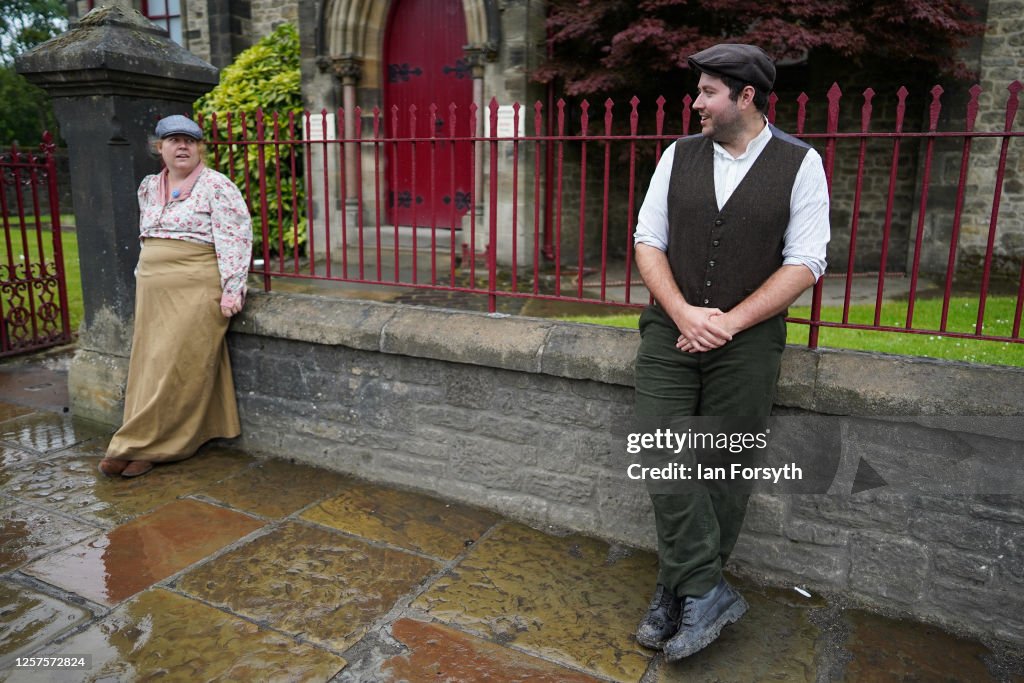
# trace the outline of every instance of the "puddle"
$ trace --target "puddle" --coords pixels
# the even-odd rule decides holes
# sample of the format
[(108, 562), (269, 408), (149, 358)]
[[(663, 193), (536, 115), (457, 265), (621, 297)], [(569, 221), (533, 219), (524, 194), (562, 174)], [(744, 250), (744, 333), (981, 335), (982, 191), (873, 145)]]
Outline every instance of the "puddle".
[(99, 623), (72, 637), (57, 647), (44, 650), (40, 656), (70, 653), (89, 653), (91, 660), (86, 671), (20, 670), (10, 681), (51, 681), (55, 682), (167, 680), (192, 681), (326, 681), (345, 666), (344, 659), (270, 631), (206, 605), (157, 588), (142, 594), (127, 603)]
[(77, 448), (55, 458), (18, 468), (5, 487), (6, 493), (35, 503), (47, 505), (69, 514), (80, 515), (104, 525), (119, 524), (230, 476), (251, 462), (251, 458), (234, 451), (219, 449), (204, 449), (195, 457), (181, 462), (158, 466), (150, 474), (136, 479), (108, 478), (98, 471), (97, 466), (102, 455), (102, 448), (87, 448), (86, 454), (79, 453)]
[(301, 515), (305, 519), (372, 540), (384, 542), (444, 559), (453, 559), (474, 543), (488, 529), (500, 519), (496, 514), (418, 494), (380, 487), (360, 482), (347, 484), (344, 492), (312, 508)]
[(505, 524), (485, 539), (453, 570), (436, 581), (413, 605), (439, 620), (466, 628), (487, 638), (577, 668), (618, 679), (639, 680), (654, 654), (640, 647), (633, 638), (635, 627), (645, 610), (656, 578), (656, 559), (651, 553), (637, 553), (608, 566), (609, 544), (581, 536), (553, 537), (519, 524)]
[(74, 418), (69, 415), (61, 415), (46, 412), (30, 414), (0, 423), (0, 439), (22, 447), (44, 453), (55, 452), (110, 432), (106, 428), (88, 421)]
[(0, 573), (13, 570), (43, 554), (74, 544), (98, 532), (97, 528), (41, 510), (19, 505), (0, 509)]
[(72, 628), (91, 616), (86, 610), (65, 603), (27, 588), (6, 582), (0, 582), (0, 658), (0, 671), (13, 665), (16, 658), (29, 652)]
[(34, 412), (34, 409), (29, 407), (4, 402), (0, 402), (0, 422), (2, 422)]
[(402, 619), (392, 624), (392, 636), (408, 649), (408, 653), (392, 657), (383, 662), (379, 671), (373, 672), (373, 680), (386, 681), (411, 681), (426, 679), (456, 681), (500, 681), (510, 683), (596, 683), (600, 680), (495, 644), (487, 642), (439, 624), (421, 622), (409, 619)]
[(665, 683), (681, 683), (685, 681), (778, 681), (814, 683), (817, 679), (815, 646), (819, 630), (806, 619), (806, 610), (786, 605), (737, 583), (736, 586), (751, 607), (740, 621), (725, 628), (716, 641), (700, 652), (677, 663), (661, 665), (656, 680)]
[(176, 501), (94, 539), (81, 542), (26, 566), (23, 572), (101, 604), (112, 606), (198, 561), (262, 526), (262, 522), (243, 514), (192, 500)]
[(278, 529), (185, 574), (177, 583), (181, 591), (291, 634), (299, 635), (337, 651), (343, 650), (359, 640), (374, 621), (390, 610), (399, 598), (409, 592), (427, 576), (440, 569), (440, 564), (398, 551), (379, 547), (335, 532), (295, 523), (286, 523)]
[(969, 681), (973, 683), (998, 680), (991, 675), (982, 658), (990, 651), (979, 643), (958, 638), (932, 626), (908, 621), (890, 619), (863, 611), (851, 610), (843, 615), (852, 628), (844, 647), (853, 655), (851, 661), (847, 664), (843, 681), (885, 680)]
[(221, 502), (234, 508), (269, 518), (281, 518), (337, 492), (348, 479), (342, 475), (309, 466), (272, 459), (255, 463), (229, 478), (201, 490), (196, 494)]

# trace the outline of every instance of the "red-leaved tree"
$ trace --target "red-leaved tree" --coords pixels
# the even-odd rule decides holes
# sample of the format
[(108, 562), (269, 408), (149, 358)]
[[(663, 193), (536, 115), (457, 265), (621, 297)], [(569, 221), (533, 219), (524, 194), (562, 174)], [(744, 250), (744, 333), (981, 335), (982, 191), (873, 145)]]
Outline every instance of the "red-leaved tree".
[(569, 95), (648, 93), (666, 89), (657, 85), (685, 75), (688, 55), (720, 42), (744, 42), (761, 46), (782, 65), (817, 61), (855, 69), (898, 71), (906, 77), (967, 77), (971, 75), (957, 54), (971, 36), (984, 32), (971, 6), (963, 0), (702, 0), (551, 0), (547, 28), (551, 56), (533, 75), (539, 82), (560, 82), (562, 91)]

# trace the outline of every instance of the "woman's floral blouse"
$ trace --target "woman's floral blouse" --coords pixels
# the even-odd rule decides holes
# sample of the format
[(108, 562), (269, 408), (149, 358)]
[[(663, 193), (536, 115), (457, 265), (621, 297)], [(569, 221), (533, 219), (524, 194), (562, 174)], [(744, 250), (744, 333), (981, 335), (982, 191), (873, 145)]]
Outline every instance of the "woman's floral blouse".
[(192, 188), (179, 199), (171, 199), (164, 204), (161, 190), (166, 170), (144, 178), (138, 190), (140, 213), (140, 238), (176, 239), (215, 246), (222, 287), (224, 295), (243, 296), (251, 257), (252, 241), (251, 219), (245, 202), (239, 190), (231, 180), (217, 171), (203, 167)]

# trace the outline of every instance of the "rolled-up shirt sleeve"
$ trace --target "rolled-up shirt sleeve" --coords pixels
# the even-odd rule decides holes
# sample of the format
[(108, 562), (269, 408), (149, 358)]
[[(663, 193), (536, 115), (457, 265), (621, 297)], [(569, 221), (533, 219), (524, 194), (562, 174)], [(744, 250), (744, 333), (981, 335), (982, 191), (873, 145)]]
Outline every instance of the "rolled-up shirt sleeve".
[(252, 247), (252, 237), (251, 218), (244, 200), (238, 188), (225, 178), (216, 184), (211, 201), (211, 225), (223, 292), (227, 294), (240, 295), (245, 292), (245, 285), (250, 263)]
[(783, 265), (804, 265), (813, 273), (816, 282), (824, 273), (826, 268), (826, 251), (830, 236), (828, 187), (820, 155), (812, 148), (805, 156), (796, 177), (791, 195), (790, 220), (785, 232), (783, 251)]
[(634, 233), (634, 245), (645, 244), (667, 252), (669, 232), (667, 209), (667, 199), (673, 164), (676, 143), (672, 142), (664, 151), (657, 165), (638, 215), (637, 227)]

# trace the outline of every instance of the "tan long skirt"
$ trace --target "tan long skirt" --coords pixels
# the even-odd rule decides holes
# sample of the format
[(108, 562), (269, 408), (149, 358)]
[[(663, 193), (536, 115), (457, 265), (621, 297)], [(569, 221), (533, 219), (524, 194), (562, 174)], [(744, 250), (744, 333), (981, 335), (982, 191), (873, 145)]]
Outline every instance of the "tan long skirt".
[(203, 443), (213, 438), (239, 436), (240, 426), (225, 335), (230, 320), (220, 313), (220, 278), (214, 247), (177, 240), (146, 239), (141, 254), (136, 279), (135, 323), (126, 392), (123, 425), (112, 438), (106, 454), (112, 458), (161, 462), (180, 460), (192, 456)]

